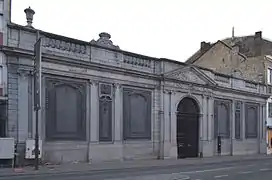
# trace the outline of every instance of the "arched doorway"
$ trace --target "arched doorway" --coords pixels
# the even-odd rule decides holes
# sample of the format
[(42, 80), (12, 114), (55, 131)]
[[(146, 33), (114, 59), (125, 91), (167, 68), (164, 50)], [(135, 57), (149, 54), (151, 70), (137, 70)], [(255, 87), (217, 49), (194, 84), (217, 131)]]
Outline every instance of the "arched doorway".
[(197, 102), (193, 99), (189, 97), (186, 97), (182, 99), (178, 105), (177, 110), (177, 146), (178, 158), (195, 157), (199, 156), (198, 155), (199, 135), (199, 107)]

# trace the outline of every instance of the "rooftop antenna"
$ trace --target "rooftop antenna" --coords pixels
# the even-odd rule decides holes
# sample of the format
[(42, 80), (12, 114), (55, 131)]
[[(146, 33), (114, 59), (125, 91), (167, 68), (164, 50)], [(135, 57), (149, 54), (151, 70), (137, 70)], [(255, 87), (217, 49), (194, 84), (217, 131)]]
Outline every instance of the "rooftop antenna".
[(234, 40), (234, 27), (232, 27), (232, 40)]

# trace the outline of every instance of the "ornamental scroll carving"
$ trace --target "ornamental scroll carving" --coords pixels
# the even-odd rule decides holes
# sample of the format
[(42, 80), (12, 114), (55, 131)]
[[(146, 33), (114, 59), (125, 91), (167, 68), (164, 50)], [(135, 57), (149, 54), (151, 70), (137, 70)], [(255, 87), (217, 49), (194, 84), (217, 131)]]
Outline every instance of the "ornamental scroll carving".
[(93, 40), (92, 39), (91, 44), (97, 45), (100, 46), (109, 48), (114, 49), (120, 49), (119, 46), (112, 44), (114, 43), (110, 40), (111, 36), (111, 35), (105, 32), (103, 32), (99, 34), (99, 39), (97, 41)]

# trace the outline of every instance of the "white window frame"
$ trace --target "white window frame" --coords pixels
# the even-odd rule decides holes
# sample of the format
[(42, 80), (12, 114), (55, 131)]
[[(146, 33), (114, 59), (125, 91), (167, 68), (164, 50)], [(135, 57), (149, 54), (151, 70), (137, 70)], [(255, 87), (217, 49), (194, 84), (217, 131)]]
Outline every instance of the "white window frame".
[(268, 67), (267, 72), (267, 82), (268, 84), (272, 84), (272, 68), (270, 67)]
[(270, 109), (270, 103), (271, 105), (272, 106), (272, 102), (268, 102), (268, 117), (271, 118), (272, 116), (272, 107)]

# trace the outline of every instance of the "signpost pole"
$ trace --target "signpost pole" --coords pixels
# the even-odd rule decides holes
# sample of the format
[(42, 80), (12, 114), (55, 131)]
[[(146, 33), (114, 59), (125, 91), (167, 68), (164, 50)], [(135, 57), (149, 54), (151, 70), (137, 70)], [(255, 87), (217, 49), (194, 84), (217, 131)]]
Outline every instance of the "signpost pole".
[(42, 52), (41, 47), (42, 49), (42, 40), (39, 36), (39, 33), (38, 35), (38, 39), (34, 47), (34, 103), (35, 117), (36, 115), (35, 121), (36, 119), (35, 126), (35, 170), (38, 170), (39, 168), (39, 156), (40, 152), (39, 147), (39, 112), (41, 105), (41, 66)]

